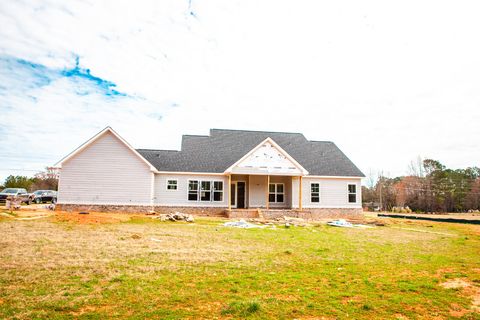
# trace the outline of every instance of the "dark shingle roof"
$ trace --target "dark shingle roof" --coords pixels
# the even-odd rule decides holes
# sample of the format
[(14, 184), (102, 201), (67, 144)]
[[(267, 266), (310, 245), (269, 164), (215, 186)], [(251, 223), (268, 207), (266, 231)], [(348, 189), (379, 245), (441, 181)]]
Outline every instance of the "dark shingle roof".
[(331, 176), (348, 176), (363, 177), (363, 174), (333, 142), (315, 141), (308, 141), (301, 133), (272, 132), (214, 129), (210, 129), (210, 136), (183, 135), (181, 151), (140, 149), (136, 150), (160, 171), (222, 173), (269, 136), (273, 140), (308, 171), (310, 175)]

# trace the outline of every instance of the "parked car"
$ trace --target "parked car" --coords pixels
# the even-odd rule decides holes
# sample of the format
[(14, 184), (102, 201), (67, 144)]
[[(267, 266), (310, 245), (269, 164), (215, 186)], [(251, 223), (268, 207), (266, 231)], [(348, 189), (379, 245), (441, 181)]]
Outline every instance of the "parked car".
[(7, 197), (16, 197), (21, 199), (21, 202), (26, 203), (27, 205), (31, 204), (33, 196), (33, 195), (29, 194), (26, 189), (22, 188), (7, 188), (1, 191), (0, 194), (0, 202), (6, 202)]
[(57, 192), (53, 190), (38, 190), (32, 193), (34, 197), (33, 200), (38, 204), (48, 202), (56, 203), (57, 197)]

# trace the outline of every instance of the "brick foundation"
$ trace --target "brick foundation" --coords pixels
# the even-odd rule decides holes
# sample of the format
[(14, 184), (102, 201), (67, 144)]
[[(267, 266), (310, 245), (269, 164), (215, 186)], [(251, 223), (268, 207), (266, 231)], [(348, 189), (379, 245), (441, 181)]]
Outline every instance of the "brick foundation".
[[(336, 219), (340, 218), (347, 219), (363, 219), (363, 212), (362, 208), (344, 208), (340, 209), (332, 208), (309, 208), (301, 211), (294, 209), (273, 210), (260, 209), (262, 217), (269, 220), (279, 218), (286, 216), (307, 219), (307, 220)], [(159, 214), (169, 213), (178, 211), (183, 213), (192, 214), (196, 216), (205, 216), (226, 217), (234, 219), (247, 218), (258, 218), (260, 217), (257, 209), (244, 209), (238, 210), (232, 209), (230, 212), (227, 208), (217, 207), (179, 207), (155, 206), (154, 211)], [(67, 204), (57, 204), (55, 209), (56, 211), (77, 212), (85, 211), (90, 212), (130, 213), (148, 213), (152, 210), (151, 206), (110, 205), (89, 205)]]
[(273, 210), (260, 209), (261, 211), (260, 215), (256, 209), (247, 209), (226, 211), (227, 217), (230, 218), (260, 218), (260, 216), (268, 220), (272, 220), (277, 218), (281, 218), (285, 216), (310, 220), (331, 219), (340, 219), (338, 218), (359, 220), (363, 219), (363, 210), (360, 208), (347, 208), (343, 209), (337, 208), (309, 208), (301, 211), (294, 209)]
[(256, 209), (247, 209), (237, 210), (234, 209), (230, 210), (226, 210), (225, 212), (227, 217), (232, 219), (249, 218), (257, 218), (259, 217), (258, 210)]
[(190, 214), (197, 216), (207, 216), (226, 217), (225, 210), (226, 212), (226, 208), (218, 207), (173, 207), (159, 206), (155, 206), (155, 212), (161, 214), (169, 213), (178, 211), (179, 212)]
[[(152, 206), (119, 205), (90, 205), (68, 204), (57, 204), (55, 209), (56, 211), (77, 212), (98, 212), (121, 213), (148, 213), (152, 211)], [(226, 208), (208, 207), (176, 207), (154, 206), (154, 211), (160, 214), (169, 213), (178, 211), (179, 212), (191, 214), (198, 216), (209, 216), (226, 217), (225, 212)]]
[(303, 212), (298, 212), (298, 217), (300, 218), (312, 220), (327, 219), (349, 219), (362, 220), (364, 219), (363, 210), (362, 208), (317, 208), (313, 209), (309, 208), (302, 211)]

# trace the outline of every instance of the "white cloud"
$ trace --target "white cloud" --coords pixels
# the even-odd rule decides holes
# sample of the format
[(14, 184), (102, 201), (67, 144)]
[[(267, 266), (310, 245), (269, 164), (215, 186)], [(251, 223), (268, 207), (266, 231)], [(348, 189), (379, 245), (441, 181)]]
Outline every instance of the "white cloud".
[[(51, 164), (106, 125), (111, 125), (135, 147), (162, 148), (178, 148), (182, 133), (207, 133), (211, 127), (302, 132), (310, 139), (335, 141), (365, 173), (371, 168), (396, 175), (405, 173), (408, 163), (418, 155), (435, 158), (452, 167), (479, 166), (480, 152), (478, 145), (480, 113), (480, 43), (475, 41), (480, 25), (477, 15), (479, 7), (476, 1), (463, 1), (452, 6), (448, 1), (405, 1), (400, 4), (388, 1), (349, 1), (329, 2), (307, 1), (191, 1), (164, 1), (94, 1), (64, 2), (60, 1), (4, 2), (0, 3), (0, 55), (42, 65), (46, 72), (75, 68), (75, 57), (80, 57), (80, 68), (90, 68), (92, 75), (116, 85), (115, 89), (127, 96), (105, 97), (105, 88), (83, 78), (58, 77), (48, 85), (34, 85), (26, 89), (21, 82), (25, 77), (39, 79), (30, 69), (0, 70), (0, 110), (2, 114), (0, 134), (5, 146), (0, 155), (0, 167), (12, 167), (12, 153), (24, 168)], [(40, 146), (39, 141), (54, 141), (55, 148)], [(1, 93), (2, 83), (8, 83), (8, 90)], [(20, 143), (26, 150), (15, 149)]]

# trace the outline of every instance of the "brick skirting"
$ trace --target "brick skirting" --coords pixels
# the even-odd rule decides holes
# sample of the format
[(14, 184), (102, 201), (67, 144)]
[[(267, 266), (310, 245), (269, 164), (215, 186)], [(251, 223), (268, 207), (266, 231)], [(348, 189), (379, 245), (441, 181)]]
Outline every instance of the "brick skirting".
[[(300, 218), (311, 220), (328, 219), (342, 218), (347, 219), (363, 219), (363, 212), (362, 208), (309, 208), (301, 211), (293, 209), (273, 210), (260, 209), (262, 218), (271, 219), (281, 218), (285, 216)], [(227, 208), (217, 207), (180, 207), (154, 206), (154, 212), (161, 214), (179, 212), (190, 214), (197, 216), (207, 216), (226, 217), (235, 219), (246, 218), (259, 218), (260, 216), (257, 209), (227, 210)], [(55, 209), (56, 211), (77, 212), (101, 212), (124, 213), (148, 213), (152, 211), (152, 206), (118, 205), (90, 205), (68, 204), (57, 204)]]
[[(55, 208), (56, 211), (77, 212), (98, 212), (121, 213), (148, 213), (152, 211), (152, 206), (124, 205), (97, 205), (63, 204), (57, 204)], [(226, 208), (208, 207), (176, 207), (158, 206), (154, 206), (154, 212), (161, 214), (176, 212), (180, 212), (198, 216), (211, 216), (226, 217), (225, 212)]]
[(309, 208), (302, 211), (303, 212), (298, 212), (298, 217), (300, 218), (312, 220), (325, 219), (363, 219), (364, 217), (362, 208)]
[(260, 215), (257, 209), (242, 209), (238, 210), (234, 209), (230, 211), (226, 210), (227, 217), (232, 218), (258, 218), (262, 217), (265, 219), (270, 220), (283, 217), (285, 216), (310, 220), (329, 219), (336, 219), (340, 218), (347, 219), (363, 219), (363, 208), (308, 208), (301, 211), (297, 209), (272, 209), (268, 210), (264, 209), (260, 209)]

